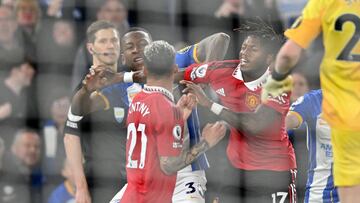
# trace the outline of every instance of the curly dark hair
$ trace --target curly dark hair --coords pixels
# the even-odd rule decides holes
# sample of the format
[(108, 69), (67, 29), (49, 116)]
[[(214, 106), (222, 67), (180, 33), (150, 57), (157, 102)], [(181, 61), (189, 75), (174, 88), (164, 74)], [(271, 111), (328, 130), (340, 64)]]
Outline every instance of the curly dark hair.
[(261, 43), (267, 52), (271, 52), (274, 53), (278, 52), (282, 45), (285, 41), (285, 39), (282, 33), (277, 33), (274, 29), (270, 24), (259, 17), (256, 18), (252, 20), (247, 21), (238, 28), (232, 29), (235, 31), (239, 31), (237, 32), (243, 33), (248, 36), (254, 36), (259, 39)]

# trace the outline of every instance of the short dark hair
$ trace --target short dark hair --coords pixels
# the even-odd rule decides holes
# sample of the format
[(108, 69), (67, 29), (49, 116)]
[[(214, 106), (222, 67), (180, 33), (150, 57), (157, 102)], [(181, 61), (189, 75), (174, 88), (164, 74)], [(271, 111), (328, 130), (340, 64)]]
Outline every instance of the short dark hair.
[(123, 37), (129, 33), (134, 32), (142, 32), (146, 33), (149, 37), (152, 42), (152, 37), (149, 31), (144, 28), (140, 27), (132, 27), (124, 33), (122, 37)]
[(174, 47), (165, 41), (159, 40), (161, 41), (155, 41), (146, 46), (143, 53), (144, 57), (143, 56), (145, 66), (148, 70), (150, 74), (153, 74), (159, 76), (165, 76), (170, 75), (173, 70), (172, 68), (175, 63), (175, 55), (176, 53)]
[(103, 20), (99, 20), (91, 24), (87, 29), (86, 36), (87, 34), (87, 41), (91, 43), (93, 43), (95, 40), (95, 34), (100, 30), (113, 28), (112, 29), (116, 30), (116, 32), (118, 32), (115, 25), (112, 23), (108, 21)]
[(238, 28), (234, 29), (234, 31), (239, 31), (240, 33), (244, 33), (248, 36), (253, 36), (260, 40), (261, 45), (262, 45), (267, 53), (276, 54), (280, 49), (282, 45), (285, 41), (283, 34), (279, 33), (277, 33), (274, 29), (270, 24), (270, 23), (263, 20), (259, 17), (256, 18), (248, 21), (247, 21), (241, 26)]

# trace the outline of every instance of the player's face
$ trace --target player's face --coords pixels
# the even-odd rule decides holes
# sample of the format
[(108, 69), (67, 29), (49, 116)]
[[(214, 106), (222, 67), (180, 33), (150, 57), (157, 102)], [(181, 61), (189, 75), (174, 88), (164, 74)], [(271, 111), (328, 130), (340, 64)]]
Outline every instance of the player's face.
[(248, 36), (243, 43), (241, 49), (239, 53), (240, 66), (241, 70), (243, 73), (250, 72), (257, 72), (261, 71), (265, 72), (266, 68), (268, 67), (267, 60), (268, 54), (266, 53), (261, 45), (260, 41), (257, 37), (253, 36)]
[(133, 31), (135, 32), (130, 32), (125, 35), (122, 39), (122, 45), (123, 63), (127, 66), (131, 68), (131, 70), (142, 70), (144, 65), (144, 62), (142, 57), (145, 46), (152, 42), (148, 34), (142, 31)]
[(95, 33), (95, 38), (94, 43), (90, 43), (91, 51), (95, 60), (101, 65), (101, 64), (106, 65), (113, 66), (111, 65), (117, 64), (119, 58), (120, 52), (120, 42), (119, 38), (118, 33), (115, 29), (111, 28), (107, 29), (104, 29), (100, 30)]

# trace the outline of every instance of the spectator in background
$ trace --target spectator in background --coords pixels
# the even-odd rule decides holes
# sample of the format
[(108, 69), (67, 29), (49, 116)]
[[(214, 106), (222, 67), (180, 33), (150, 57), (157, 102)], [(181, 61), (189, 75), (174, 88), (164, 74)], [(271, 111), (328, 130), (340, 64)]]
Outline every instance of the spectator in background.
[(33, 43), (36, 41), (36, 35), (40, 25), (40, 20), (41, 14), (39, 4), (37, 0), (17, 0), (15, 4), (15, 8), (16, 18), (19, 25), (24, 32), (29, 36)]
[(50, 176), (49, 181), (52, 182), (58, 182), (58, 176), (61, 172), (63, 166), (63, 162), (65, 158), (65, 152), (63, 140), (63, 131), (65, 123), (67, 116), (67, 112), (70, 106), (70, 98), (66, 95), (62, 94), (57, 97), (53, 102), (51, 106), (51, 119), (47, 120), (43, 128), (44, 153), (44, 159), (42, 164), (43, 172)]
[(15, 131), (17, 129), (21, 126), (25, 125), (26, 123), (27, 116), (33, 113), (29, 106), (31, 106), (32, 97), (27, 96), (28, 91), (27, 87), (30, 85), (35, 72), (33, 65), (29, 62), (23, 62), (12, 66), (7, 77), (0, 84), (0, 90), (1, 94), (0, 99), (0, 127), (1, 135), (5, 142), (5, 146), (9, 146), (12, 142)]
[[(112, 22), (117, 28), (119, 32), (119, 36), (121, 36), (127, 31), (129, 27), (127, 19), (127, 10), (124, 5), (120, 0), (107, 0), (105, 1), (98, 1), (102, 3), (101, 4), (96, 14), (96, 20), (106, 20)], [(91, 64), (92, 64), (92, 58), (88, 52), (86, 48), (86, 44), (84, 41), (79, 47), (76, 55), (72, 72), (72, 81), (71, 83), (72, 89), (75, 89), (76, 87), (86, 74), (87, 74)], [(121, 65), (120, 61), (118, 64)]]
[(11, 150), (5, 154), (3, 170), (0, 177), (0, 202), (5, 203), (34, 203), (41, 202), (40, 198), (41, 192), (42, 177), (39, 169), (39, 165), (41, 150), (41, 141), (37, 132), (29, 129), (21, 129), (15, 134), (15, 138), (11, 146)]
[(303, 74), (298, 72), (295, 72), (291, 74), (293, 79), (293, 85), (290, 101), (292, 103), (296, 101), (297, 99), (305, 94), (309, 91), (309, 86), (308, 82), (306, 78)]
[(48, 201), (48, 203), (69, 203), (73, 202), (75, 203), (75, 185), (72, 171), (67, 160), (63, 160), (63, 167), (61, 173), (61, 174), (65, 179), (65, 181), (54, 190), (51, 195)]
[(65, 20), (60, 20), (56, 19), (54, 20), (48, 20), (46, 24), (44, 23), (39, 35), (41, 39), (37, 43), (37, 57), (38, 69), (36, 79), (37, 96), (38, 100), (38, 106), (41, 118), (50, 118), (49, 105), (53, 102), (54, 98), (48, 96), (53, 95), (54, 89), (59, 89), (58, 87), (68, 90), (72, 87), (70, 85), (73, 62), (74, 61), (77, 47), (74, 26), (72, 22)]
[(0, 62), (1, 66), (0, 68), (2, 73), (0, 77), (4, 76), (4, 69), (6, 66), (15, 62), (23, 61), (26, 57), (26, 53), (27, 47), (25, 36), (18, 30), (18, 26), (16, 20), (15, 14), (11, 7), (5, 6), (0, 6), (0, 28), (1, 26), (0, 33)]

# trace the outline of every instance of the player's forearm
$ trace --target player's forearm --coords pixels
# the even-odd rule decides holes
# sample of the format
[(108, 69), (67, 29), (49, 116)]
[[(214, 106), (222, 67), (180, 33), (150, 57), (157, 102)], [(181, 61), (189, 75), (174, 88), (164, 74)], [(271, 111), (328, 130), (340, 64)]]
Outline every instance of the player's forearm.
[(302, 48), (294, 42), (290, 40), (288, 40), (281, 49), (278, 54), (276, 58), (275, 67), (275, 72), (284, 75), (288, 74), (292, 68), (296, 65), (300, 58), (301, 54)]
[(198, 51), (197, 55), (199, 60), (202, 62), (206, 62), (218, 60), (223, 60), (227, 51), (229, 44), (230, 40), (230, 36), (224, 33), (216, 33), (202, 40), (198, 43)]
[(82, 157), (83, 157), (82, 153), (81, 148), (80, 138), (77, 136), (69, 134), (65, 134), (64, 139), (64, 143), (66, 154), (67, 160), (69, 161), (69, 165), (74, 175), (75, 183), (77, 189), (87, 189), (88, 188), (86, 179), (82, 162)]
[(72, 114), (81, 116), (84, 115), (88, 114), (90, 112), (91, 100), (90, 98), (91, 92), (87, 91), (85, 87), (82, 87), (77, 91), (73, 97), (71, 104), (71, 108)]
[(253, 112), (241, 112), (237, 113), (225, 108), (220, 108), (218, 107), (216, 108), (212, 105), (208, 106), (212, 112), (216, 114), (223, 120), (233, 127), (239, 130), (246, 132), (251, 135), (257, 135), (271, 125), (274, 119), (280, 119), (278, 113), (274, 110), (270, 108), (263, 105), (259, 107), (257, 111)]
[(199, 155), (205, 152), (209, 149), (209, 147), (208, 143), (204, 140), (202, 140), (191, 148), (192, 149), (184, 149), (179, 156), (173, 157), (161, 157), (160, 159), (160, 163), (162, 171), (166, 174), (169, 175), (173, 174), (182, 169), (196, 160)]

